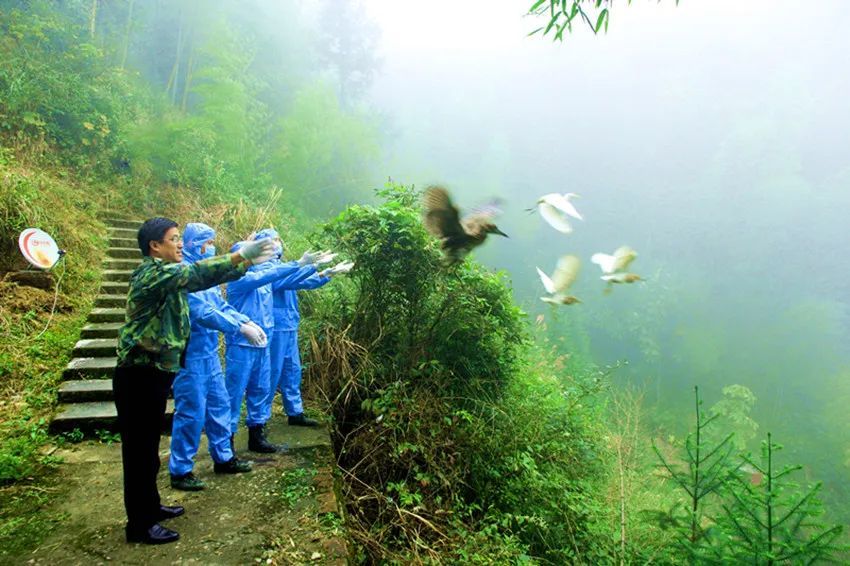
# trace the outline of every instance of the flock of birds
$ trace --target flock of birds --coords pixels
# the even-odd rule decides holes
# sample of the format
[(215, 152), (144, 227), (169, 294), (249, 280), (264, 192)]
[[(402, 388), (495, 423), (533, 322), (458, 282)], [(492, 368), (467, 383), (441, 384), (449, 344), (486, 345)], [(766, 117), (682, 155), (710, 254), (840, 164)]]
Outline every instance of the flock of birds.
[[(445, 188), (433, 186), (426, 189), (423, 199), (424, 223), (427, 230), (439, 239), (448, 263), (453, 265), (461, 261), (470, 251), (484, 242), (490, 233), (508, 237), (494, 223), (495, 218), (501, 211), (497, 201), (474, 209), (462, 218)], [(576, 280), (581, 267), (581, 260), (575, 255), (569, 254), (560, 257), (552, 274), (548, 275), (538, 267), (537, 272), (548, 295), (540, 298), (547, 303), (569, 305), (581, 302), (577, 297), (569, 294), (569, 290)], [(550, 193), (539, 198), (535, 207), (527, 210), (531, 212), (537, 211), (550, 226), (561, 233), (568, 234), (572, 232), (571, 218), (584, 220), (571, 201), (579, 195), (572, 193)], [(642, 280), (640, 276), (629, 271), (629, 267), (638, 255), (630, 246), (621, 246), (612, 254), (596, 253), (591, 256), (591, 262), (597, 264), (602, 272), (601, 279), (608, 284), (607, 292), (613, 283), (632, 283)]]

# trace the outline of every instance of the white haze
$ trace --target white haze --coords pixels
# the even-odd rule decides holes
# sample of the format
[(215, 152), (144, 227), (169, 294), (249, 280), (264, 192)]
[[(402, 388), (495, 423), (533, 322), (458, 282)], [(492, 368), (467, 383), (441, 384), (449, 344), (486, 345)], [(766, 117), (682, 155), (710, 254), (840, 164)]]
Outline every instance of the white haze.
[[(631, 366), (616, 378), (647, 384), (650, 402), (684, 410), (694, 383), (705, 386), (708, 405), (718, 399), (723, 385), (742, 382), (760, 399), (754, 414), (764, 432), (780, 434), (792, 455), (810, 466), (812, 477), (825, 480), (831, 497), (850, 505), (846, 480), (850, 458), (850, 427), (845, 416), (850, 397), (849, 259), (845, 253), (850, 211), (850, 64), (850, 1), (698, 0), (614, 3), (608, 33), (594, 36), (581, 24), (561, 43), (526, 35), (542, 23), (523, 16), (529, 2), (368, 0), (364, 7), (380, 28), (382, 68), (370, 91), (370, 102), (391, 124), (379, 175), (419, 186), (444, 182), (462, 207), (497, 195), (507, 200), (500, 226), (511, 239), (494, 238), (475, 256), (489, 266), (509, 271), (518, 300), (532, 314), (542, 313), (557, 324), (571, 317), (587, 327), (591, 345), (584, 349), (601, 365), (628, 358)], [(585, 303), (555, 313), (537, 299), (542, 291), (533, 267), (551, 271), (559, 254), (578, 253), (585, 263), (575, 291)], [(633, 268), (649, 280), (604, 297), (590, 253), (613, 250), (621, 244), (633, 245), (640, 255)], [(553, 191), (581, 193), (576, 205), (586, 218), (569, 237), (559, 234), (525, 211), (539, 195)]]

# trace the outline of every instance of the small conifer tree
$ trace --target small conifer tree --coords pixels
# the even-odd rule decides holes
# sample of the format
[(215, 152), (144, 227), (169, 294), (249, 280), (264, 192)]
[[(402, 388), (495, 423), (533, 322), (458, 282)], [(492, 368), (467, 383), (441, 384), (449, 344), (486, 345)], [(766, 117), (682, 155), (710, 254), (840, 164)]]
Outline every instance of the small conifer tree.
[(767, 565), (782, 563), (807, 564), (837, 561), (836, 554), (842, 549), (834, 543), (843, 531), (840, 525), (828, 525), (822, 521), (823, 507), (818, 495), (822, 484), (818, 483), (808, 488), (802, 488), (790, 479), (791, 474), (800, 470), (801, 466), (784, 466), (780, 469), (776, 466), (775, 455), (782, 447), (773, 443), (769, 432), (762, 445), (762, 453), (758, 462), (749, 456), (743, 456), (744, 463), (739, 468), (735, 480), (727, 483), (724, 488), (723, 514), (718, 519), (718, 529), (721, 533), (714, 542), (713, 554), (722, 562)]

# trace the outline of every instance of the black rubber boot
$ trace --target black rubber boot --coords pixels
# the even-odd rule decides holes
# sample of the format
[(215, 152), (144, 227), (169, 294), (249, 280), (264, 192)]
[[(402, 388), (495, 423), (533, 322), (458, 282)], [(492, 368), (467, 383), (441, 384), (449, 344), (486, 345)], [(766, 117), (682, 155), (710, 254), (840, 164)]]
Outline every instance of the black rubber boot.
[(218, 474), (229, 474), (246, 473), (251, 471), (252, 467), (250, 462), (241, 461), (235, 456), (230, 460), (223, 463), (214, 462), (214, 472)]
[(288, 418), (288, 424), (292, 426), (317, 427), (319, 425), (318, 421), (307, 417), (302, 412), (301, 414), (290, 416)]
[(278, 452), (278, 448), (269, 442), (266, 437), (263, 425), (258, 425), (249, 427), (249, 436), (248, 449), (253, 452), (264, 453), (273, 453)]

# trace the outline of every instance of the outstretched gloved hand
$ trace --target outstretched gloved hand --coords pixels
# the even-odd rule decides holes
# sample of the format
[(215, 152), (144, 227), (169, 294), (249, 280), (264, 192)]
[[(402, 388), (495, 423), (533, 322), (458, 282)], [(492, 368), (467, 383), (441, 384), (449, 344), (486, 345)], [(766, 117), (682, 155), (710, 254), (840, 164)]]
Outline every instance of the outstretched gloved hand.
[(332, 253), (330, 249), (322, 252), (319, 252), (318, 256), (315, 261), (315, 265), (322, 265), (330, 262), (339, 254), (335, 253)]
[(298, 261), (299, 268), (308, 265), (314, 264), (320, 252), (305, 251), (304, 253)]
[(239, 331), (249, 342), (252, 346), (261, 347), (265, 347), (267, 344), (267, 337), (262, 328), (257, 325), (252, 321), (241, 324)]
[(255, 265), (267, 261), (273, 257), (274, 253), (274, 244), (272, 238), (262, 238), (264, 239), (248, 242), (237, 251), (241, 256)]
[(319, 275), (326, 276), (332, 276), (338, 274), (346, 274), (350, 272), (354, 266), (354, 262), (348, 261), (338, 263), (338, 264), (330, 268), (323, 270)]

